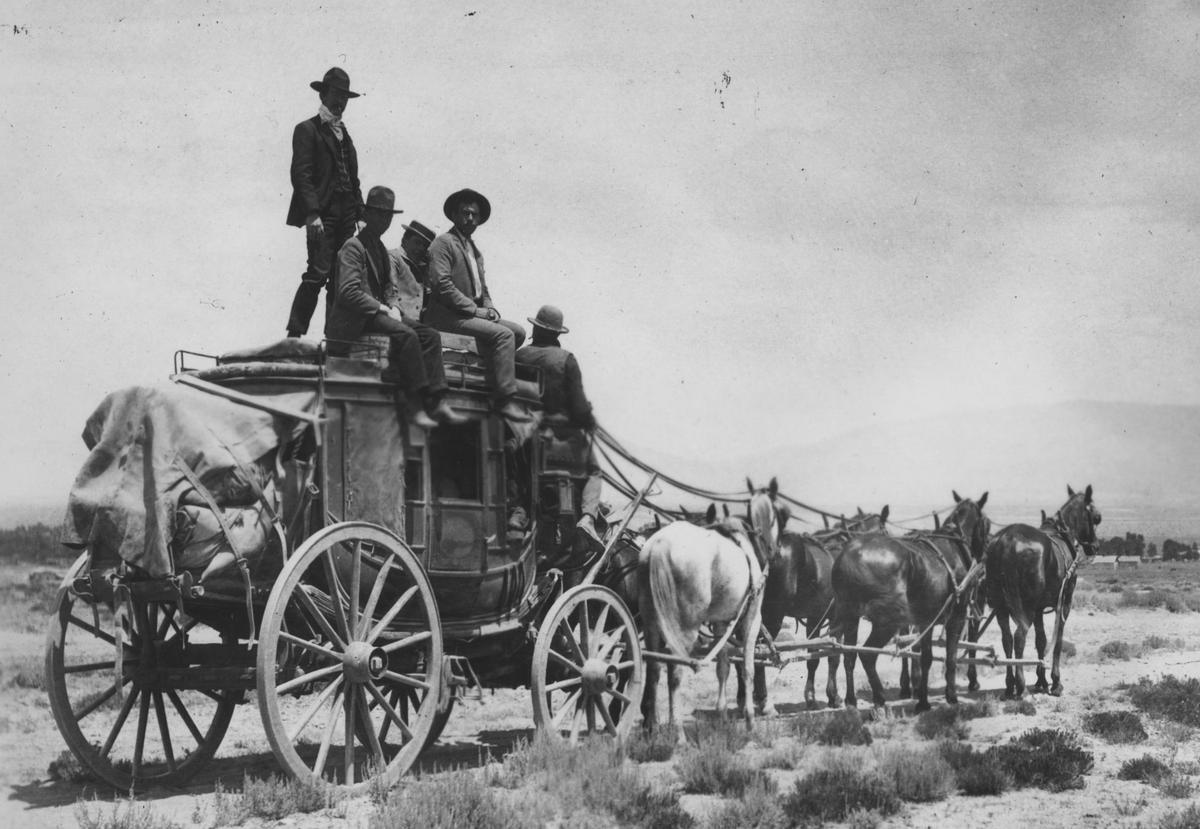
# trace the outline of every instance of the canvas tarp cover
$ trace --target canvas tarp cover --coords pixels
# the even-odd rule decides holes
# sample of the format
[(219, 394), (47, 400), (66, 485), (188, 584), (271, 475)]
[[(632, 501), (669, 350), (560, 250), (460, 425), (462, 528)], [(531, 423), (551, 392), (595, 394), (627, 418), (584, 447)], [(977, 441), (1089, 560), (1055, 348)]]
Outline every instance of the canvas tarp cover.
[[(87, 421), (82, 435), (90, 453), (71, 489), (63, 541), (72, 546), (89, 547), (101, 560), (119, 557), (156, 577), (171, 574), (172, 520), (182, 494), (191, 488), (179, 464), (186, 463), (223, 506), (231, 501), (221, 485), (243, 469), (248, 469), (270, 451), (301, 433), (306, 423), (236, 403), (215, 395), (172, 383), (148, 387), (132, 387), (109, 394)], [(316, 392), (303, 391), (271, 396), (270, 402), (294, 410), (310, 411), (315, 405)]]

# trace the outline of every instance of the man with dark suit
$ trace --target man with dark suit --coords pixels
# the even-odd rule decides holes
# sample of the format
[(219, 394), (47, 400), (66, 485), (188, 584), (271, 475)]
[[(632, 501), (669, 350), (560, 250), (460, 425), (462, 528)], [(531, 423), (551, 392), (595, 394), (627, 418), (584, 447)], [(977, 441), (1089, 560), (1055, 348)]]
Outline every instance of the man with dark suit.
[(319, 93), (321, 104), (318, 114), (295, 126), (292, 143), (293, 151), (290, 171), (293, 193), (287, 219), (289, 225), (306, 228), (307, 248), (307, 266), (295, 295), (287, 325), (288, 337), (298, 337), (306, 334), (323, 286), (327, 286), (327, 306), (335, 290), (335, 257), (343, 244), (354, 235), (357, 222), (361, 217), (361, 195), (356, 151), (352, 140), (341, 119), (348, 99), (360, 96), (351, 90), (347, 72), (333, 66), (322, 79), (309, 85)]
[(484, 196), (471, 189), (464, 189), (449, 195), (444, 204), (444, 215), (455, 224), (452, 230), (438, 236), (429, 247), (428, 287), (433, 293), (426, 312), (426, 322), (441, 331), (473, 336), (494, 383), (496, 409), (512, 422), (528, 422), (531, 418), (512, 400), (517, 390), (514, 360), (515, 351), (525, 340), (525, 330), (518, 324), (502, 319), (493, 304), (485, 281), (483, 257), (472, 238), (477, 226), (486, 222), (490, 216), (490, 204)]
[(430, 293), (427, 279), (429, 246), (437, 236), (433, 231), (418, 221), (414, 220), (402, 226), (405, 231), (401, 239), (400, 249), (402, 258), (415, 278), (419, 289), (414, 299), (418, 304), (417, 317), (423, 319)]
[(400, 308), (401, 284), (416, 282), (397, 251), (385, 249), (381, 236), (390, 227), (394, 214), (402, 212), (394, 209), (394, 192), (387, 187), (372, 187), (362, 213), (365, 225), (358, 235), (346, 241), (339, 253), (337, 294), (328, 316), (325, 333), (330, 340), (353, 341), (364, 333), (386, 334), (390, 339), (388, 355), (389, 365), (381, 378), (396, 383), (413, 398), (408, 406), (411, 422), (423, 428), (430, 428), (439, 423), (463, 424), (467, 419), (450, 408), (444, 398), (447, 390), (440, 337), (437, 331), (404, 314)]

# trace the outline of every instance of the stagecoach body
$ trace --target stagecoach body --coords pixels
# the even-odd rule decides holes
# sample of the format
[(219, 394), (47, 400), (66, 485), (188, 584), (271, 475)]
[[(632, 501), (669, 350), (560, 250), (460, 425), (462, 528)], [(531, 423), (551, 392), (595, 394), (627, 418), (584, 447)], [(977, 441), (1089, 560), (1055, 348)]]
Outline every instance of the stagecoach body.
[[(187, 552), (172, 547), (170, 565), (152, 573), (95, 544), (84, 550), (60, 589), (48, 636), (46, 666), (52, 710), (71, 750), (94, 774), (120, 790), (183, 782), (216, 752), (236, 704), (257, 700), (268, 742), (283, 767), (292, 774), (359, 790), (373, 779), (396, 780), (436, 738), (459, 697), (486, 687), (531, 687), (535, 724), (563, 736), (627, 730), (644, 673), (635, 621), (622, 599), (604, 585), (599, 553), (573, 537), (584, 466), (549, 430), (511, 425), (491, 410), (485, 370), (471, 340), (443, 334), (449, 403), (470, 420), (426, 431), (410, 426), (397, 409), (395, 386), (379, 380), (387, 341), (366, 341), (329, 350), (290, 343), (217, 357), (197, 369), (198, 355), (180, 352), (173, 377), (177, 385), (232, 406), (266, 412), (289, 425), (271, 451), (244, 474), (261, 500), (272, 502), (268, 537), (252, 557), (230, 540), (240, 532), (197, 474), (194, 487), (219, 514), (228, 567), (210, 572), (211, 558), (188, 568)], [(519, 402), (536, 412), (540, 398), (536, 370), (519, 373)], [(586, 570), (585, 582), (572, 588), (570, 572)], [(298, 416), (296, 400), (312, 401)]]

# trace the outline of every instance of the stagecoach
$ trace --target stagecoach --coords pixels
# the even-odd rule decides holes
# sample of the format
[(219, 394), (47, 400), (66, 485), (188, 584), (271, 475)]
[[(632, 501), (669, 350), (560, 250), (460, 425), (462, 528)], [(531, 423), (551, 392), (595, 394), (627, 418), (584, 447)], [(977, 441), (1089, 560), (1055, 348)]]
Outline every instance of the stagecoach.
[[(624, 523), (604, 551), (573, 537), (585, 459), (551, 428), (512, 425), (490, 409), (485, 371), (471, 339), (442, 335), (451, 404), (470, 421), (425, 431), (408, 425), (396, 406), (396, 388), (380, 379), (387, 341), (319, 345), (294, 340), (214, 358), (180, 351), (166, 388), (109, 399), (89, 424), (93, 451), (71, 497), (82, 551), (60, 587), (48, 634), (45, 668), (52, 712), (72, 753), (95, 775), (120, 791), (181, 784), (215, 754), (238, 704), (256, 703), (271, 752), (289, 774), (355, 790), (396, 781), (438, 736), (460, 697), (488, 688), (530, 688), (536, 726), (565, 739), (627, 732), (642, 692), (644, 667), (636, 620), (614, 585), (624, 575), (610, 567), (614, 544), (629, 544)], [(520, 404), (537, 413), (540, 378), (533, 372), (520, 374)]]

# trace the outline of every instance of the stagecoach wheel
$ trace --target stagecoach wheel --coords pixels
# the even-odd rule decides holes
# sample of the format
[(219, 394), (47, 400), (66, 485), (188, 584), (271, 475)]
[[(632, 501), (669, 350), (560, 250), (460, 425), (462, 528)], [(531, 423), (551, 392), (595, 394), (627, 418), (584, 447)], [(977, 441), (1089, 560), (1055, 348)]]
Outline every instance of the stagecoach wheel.
[(432, 588), (416, 556), (398, 537), (380, 527), (359, 521), (330, 525), (309, 538), (286, 563), (267, 600), (259, 643), (257, 672), (260, 710), (267, 737), (280, 764), (298, 779), (328, 782), (351, 792), (363, 792), (373, 780), (389, 786), (399, 780), (427, 744), (435, 721), (442, 660), (442, 633)]
[(47, 635), (45, 671), (50, 706), (57, 725), (74, 756), (95, 776), (119, 791), (141, 791), (154, 786), (177, 786), (187, 781), (214, 755), (228, 727), (237, 701), (229, 691), (195, 690), (167, 687), (138, 672), (139, 666), (154, 667), (160, 653), (180, 644), (184, 634), (190, 642), (217, 644), (228, 640), (209, 627), (179, 616), (173, 604), (135, 602), (132, 618), (123, 618), (120, 628), (122, 664), (118, 683), (116, 627), (112, 610), (103, 601), (95, 606), (72, 591), (73, 580), (87, 575), (89, 555), (84, 552), (72, 566), (57, 593)]
[(582, 585), (564, 593), (551, 608), (539, 629), (533, 655), (532, 688), (535, 725), (548, 733), (573, 741), (590, 734), (626, 735), (631, 727), (644, 684), (644, 666), (639, 635), (631, 614), (622, 601), (613, 591), (598, 585)]

